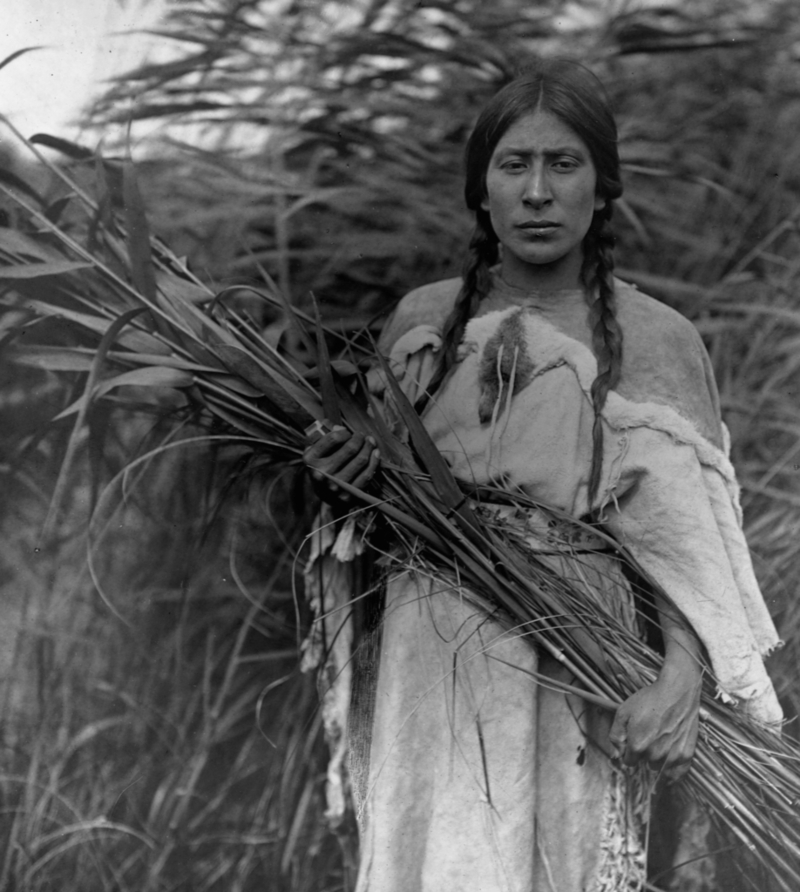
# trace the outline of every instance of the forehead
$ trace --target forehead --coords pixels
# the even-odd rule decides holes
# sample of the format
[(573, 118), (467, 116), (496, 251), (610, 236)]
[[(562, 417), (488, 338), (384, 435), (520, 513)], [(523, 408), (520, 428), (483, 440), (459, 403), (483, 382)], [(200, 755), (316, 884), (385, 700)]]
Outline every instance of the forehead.
[(498, 142), (494, 153), (513, 148), (536, 152), (546, 152), (569, 148), (582, 151), (586, 156), (590, 154), (588, 147), (572, 128), (551, 112), (541, 109), (522, 115), (508, 128)]

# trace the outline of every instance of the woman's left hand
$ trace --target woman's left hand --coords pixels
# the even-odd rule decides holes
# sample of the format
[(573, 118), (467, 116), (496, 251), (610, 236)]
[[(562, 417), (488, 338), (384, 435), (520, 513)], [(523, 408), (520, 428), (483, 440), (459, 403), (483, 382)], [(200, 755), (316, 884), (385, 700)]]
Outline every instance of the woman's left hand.
[(699, 663), (685, 654), (682, 660), (666, 660), (658, 679), (653, 683), (635, 693), (622, 703), (618, 709), (609, 736), (611, 742), (626, 764), (635, 764), (644, 759), (655, 767), (663, 769), (671, 780), (676, 780), (688, 771), (695, 749), (699, 727), (699, 713), (702, 673)]

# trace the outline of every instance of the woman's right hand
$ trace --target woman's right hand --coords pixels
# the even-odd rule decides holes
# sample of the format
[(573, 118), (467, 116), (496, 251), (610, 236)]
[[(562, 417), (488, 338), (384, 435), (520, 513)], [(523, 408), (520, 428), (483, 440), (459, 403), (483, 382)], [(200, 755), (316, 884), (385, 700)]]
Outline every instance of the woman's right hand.
[(353, 432), (341, 427), (337, 427), (311, 442), (304, 451), (303, 459), (310, 473), (315, 492), (324, 501), (332, 505), (346, 505), (352, 501), (352, 496), (340, 486), (339, 482), (347, 483), (356, 488), (363, 489), (372, 479), (379, 465), (379, 454), (373, 437)]

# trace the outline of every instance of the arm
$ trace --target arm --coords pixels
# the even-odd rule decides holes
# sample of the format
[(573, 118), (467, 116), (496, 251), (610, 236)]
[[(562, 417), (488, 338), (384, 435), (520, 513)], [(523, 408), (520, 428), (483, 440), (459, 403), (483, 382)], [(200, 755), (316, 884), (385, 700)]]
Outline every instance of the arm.
[(610, 740), (627, 764), (634, 764), (643, 759), (666, 770), (671, 779), (676, 780), (687, 771), (694, 753), (698, 732), (699, 708), (702, 683), (702, 652), (699, 640), (676, 610), (660, 596), (656, 601), (665, 647), (664, 663), (656, 681), (632, 695), (619, 708), (610, 732)]
[[(618, 500), (608, 510), (606, 529), (628, 549), (647, 575), (659, 585), (699, 639), (721, 695), (735, 700), (743, 711), (763, 722), (780, 720), (780, 710), (761, 656), (778, 640), (753, 576), (741, 530), (736, 528), (731, 501), (718, 471), (700, 464), (695, 446), (677, 442), (665, 432), (644, 428), (631, 431), (624, 479), (620, 480)], [(743, 559), (747, 558), (749, 572), (745, 573)]]

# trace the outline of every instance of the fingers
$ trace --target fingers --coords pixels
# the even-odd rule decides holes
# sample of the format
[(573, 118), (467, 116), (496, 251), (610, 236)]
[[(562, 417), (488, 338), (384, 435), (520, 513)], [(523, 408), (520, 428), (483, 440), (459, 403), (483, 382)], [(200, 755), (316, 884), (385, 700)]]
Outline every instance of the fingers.
[(368, 463), (375, 444), (373, 438), (366, 438), (361, 434), (354, 434), (342, 428), (326, 434), (306, 449), (304, 453), (304, 460), (310, 469), (321, 471), (328, 475), (339, 477), (349, 483)]
[(609, 733), (609, 740), (612, 750), (611, 757), (617, 759), (624, 758), (627, 764), (627, 726), (629, 721), (629, 717), (623, 707), (619, 707)]
[(374, 475), (379, 464), (379, 455), (374, 438), (339, 427), (316, 438), (305, 450), (303, 457), (310, 472), (316, 493), (326, 502), (349, 503), (352, 499), (351, 494), (340, 484), (345, 484), (362, 489), (367, 485)]
[(624, 764), (632, 766), (644, 761), (669, 776), (677, 779), (688, 771), (694, 755), (694, 746), (685, 740), (671, 741), (659, 738), (654, 740), (638, 739), (628, 726), (623, 735), (618, 734), (610, 739), (612, 747), (612, 757), (620, 758)]
[(610, 738), (611, 748), (611, 757), (620, 761), (624, 764), (631, 767), (645, 762), (664, 776), (669, 783), (675, 783), (687, 774), (691, 767), (693, 759), (693, 754), (687, 755), (683, 749), (672, 751), (666, 756), (643, 747), (632, 745), (625, 737)]
[(330, 460), (332, 464), (335, 462), (333, 474), (341, 481), (357, 485), (356, 480), (362, 477), (372, 463), (376, 452), (374, 440), (370, 437), (365, 438), (359, 434), (352, 437)]
[(643, 720), (643, 714), (639, 708), (642, 695), (635, 694), (619, 707), (609, 733), (610, 755), (629, 766), (645, 762), (655, 769), (663, 772), (670, 781), (678, 780), (689, 770), (694, 754), (697, 736), (697, 722), (672, 724), (661, 721), (653, 722), (650, 710), (644, 713), (648, 720)]
[[(348, 463), (342, 466), (336, 474), (337, 480), (347, 483), (358, 489), (362, 489), (369, 483), (378, 467), (379, 459), (379, 453), (375, 446), (375, 442), (371, 437), (367, 437), (359, 450)], [(341, 502), (349, 503), (354, 498), (349, 491), (342, 491), (339, 497)]]
[(374, 475), (378, 467), (380, 456), (378, 449), (375, 448), (374, 441), (371, 437), (367, 437), (367, 446), (370, 447), (370, 452), (367, 466), (353, 481), (352, 485), (357, 488), (362, 488), (367, 485)]
[(346, 429), (342, 427), (337, 427), (319, 436), (315, 435), (314, 439), (309, 438), (309, 444), (304, 452), (304, 460), (306, 464), (313, 465), (321, 460), (334, 454), (354, 436)]

